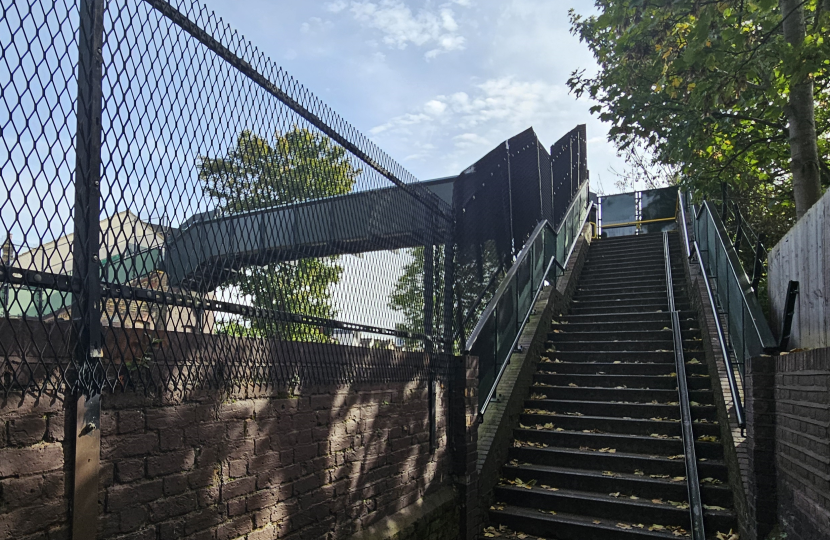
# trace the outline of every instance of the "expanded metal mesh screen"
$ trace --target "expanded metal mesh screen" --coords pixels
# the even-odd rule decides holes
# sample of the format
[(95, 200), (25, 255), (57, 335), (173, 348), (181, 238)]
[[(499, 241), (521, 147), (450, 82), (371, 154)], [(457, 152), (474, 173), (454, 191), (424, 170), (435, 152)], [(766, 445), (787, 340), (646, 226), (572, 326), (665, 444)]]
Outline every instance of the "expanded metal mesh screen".
[[(1, 300), (0, 387), (4, 392), (67, 387), (79, 390), (168, 388), (237, 383), (285, 384), (314, 379), (313, 373), (295, 368), (304, 362), (297, 343), (316, 343), (314, 362), (326, 370), (325, 345), (347, 345), (429, 353), (443, 349), (452, 319), (451, 294), (452, 230), (451, 201), (428, 189), (297, 82), (199, 4), (184, 0), (83, 0), (79, 3), (0, 0), (4, 15), (0, 24), (0, 85), (2, 89), (0, 165), (6, 196), (0, 204), (0, 222), (7, 232), (0, 267)], [(359, 379), (359, 365), (341, 371)]]

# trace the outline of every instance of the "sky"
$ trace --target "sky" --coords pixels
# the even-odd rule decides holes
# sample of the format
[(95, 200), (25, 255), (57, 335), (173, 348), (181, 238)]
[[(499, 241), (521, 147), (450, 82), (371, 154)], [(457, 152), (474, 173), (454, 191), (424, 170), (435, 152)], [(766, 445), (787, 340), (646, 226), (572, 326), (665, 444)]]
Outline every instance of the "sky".
[(532, 126), (544, 145), (549, 146), (577, 124), (587, 123), (589, 164), (593, 192), (614, 193), (615, 172), (624, 170), (624, 163), (606, 137), (608, 127), (589, 113), (591, 101), (571, 95), (565, 82), (575, 69), (596, 70), (596, 65), (586, 46), (570, 33), (569, 8), (581, 14), (593, 13), (593, 2), (586, 0), (481, 0), (336, 0), (311, 2), (262, 0), (202, 0), (223, 19), (421, 180), (458, 174), (504, 140)]

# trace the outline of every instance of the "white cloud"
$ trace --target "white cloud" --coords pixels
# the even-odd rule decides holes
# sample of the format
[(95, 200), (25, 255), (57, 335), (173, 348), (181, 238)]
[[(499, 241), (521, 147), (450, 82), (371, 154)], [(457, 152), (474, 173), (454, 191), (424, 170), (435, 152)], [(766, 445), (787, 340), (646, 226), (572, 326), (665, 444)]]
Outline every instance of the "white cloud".
[(348, 7), (348, 3), (343, 0), (335, 0), (337, 1), (330, 2), (325, 4), (325, 9), (330, 12), (334, 13), (338, 13), (344, 10)]
[(348, 9), (356, 21), (366, 28), (370, 28), (381, 32), (383, 44), (393, 48), (404, 49), (411, 45), (430, 48), (425, 54), (426, 59), (431, 59), (443, 53), (465, 49), (466, 40), (459, 32), (459, 26), (451, 5), (470, 6), (469, 0), (455, 0), (448, 4), (444, 4), (436, 9), (422, 8), (416, 14), (401, 0), (382, 0), (376, 1), (354, 0), (347, 4), (344, 0), (327, 3), (325, 8), (331, 13), (340, 13)]
[[(396, 131), (420, 124), (428, 124), (450, 129), (455, 127), (466, 132), (470, 132), (494, 123), (505, 125), (511, 129), (522, 128), (551, 117), (556, 112), (556, 103), (567, 96), (567, 90), (561, 87), (542, 82), (532, 82), (518, 81), (511, 77), (495, 78), (476, 85), (473, 97), (462, 91), (447, 96), (440, 95), (426, 102), (420, 112), (401, 115), (371, 130), (373, 134)], [(480, 136), (478, 142), (488, 140)]]
[(370, 130), (371, 135), (383, 146), (398, 146), (411, 148), (404, 161), (411, 163), (421, 163), (433, 171), (439, 163), (445, 174), (459, 171), (475, 161), (500, 142), (533, 125), (545, 145), (550, 143), (582, 120), (583, 111), (574, 109), (574, 101), (564, 86), (540, 81), (528, 81), (509, 76), (489, 79), (474, 85), (468, 92), (463, 91), (435, 96), (427, 100), (416, 110), (396, 117)]

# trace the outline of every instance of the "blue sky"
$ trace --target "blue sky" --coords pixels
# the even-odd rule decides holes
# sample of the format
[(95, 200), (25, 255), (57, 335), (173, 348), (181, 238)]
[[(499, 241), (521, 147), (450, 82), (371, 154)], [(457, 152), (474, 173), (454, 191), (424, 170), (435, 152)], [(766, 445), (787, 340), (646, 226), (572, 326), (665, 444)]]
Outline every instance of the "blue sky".
[(593, 11), (593, 1), (471, 0), (338, 0), (307, 2), (279, 2), (264, 0), (205, 0), (207, 6), (232, 26), (414, 174), (421, 180), (457, 174), (500, 142), (532, 125), (545, 145), (549, 145), (578, 123), (587, 123), (592, 187), (608, 193), (615, 191), (613, 170), (622, 171), (623, 163), (606, 139), (607, 127), (589, 114), (590, 101), (570, 95), (565, 82), (574, 68), (597, 69), (588, 49), (569, 33), (568, 9), (587, 15)]

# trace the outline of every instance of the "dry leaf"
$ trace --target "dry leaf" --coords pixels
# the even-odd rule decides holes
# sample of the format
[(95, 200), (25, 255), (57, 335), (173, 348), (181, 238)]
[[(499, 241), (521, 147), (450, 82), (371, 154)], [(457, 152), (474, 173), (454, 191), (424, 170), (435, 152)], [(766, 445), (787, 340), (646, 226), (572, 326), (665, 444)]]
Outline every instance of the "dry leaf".
[(617, 522), (616, 527), (627, 530), (632, 529), (631, 525), (626, 524), (622, 523), (618, 523)]

